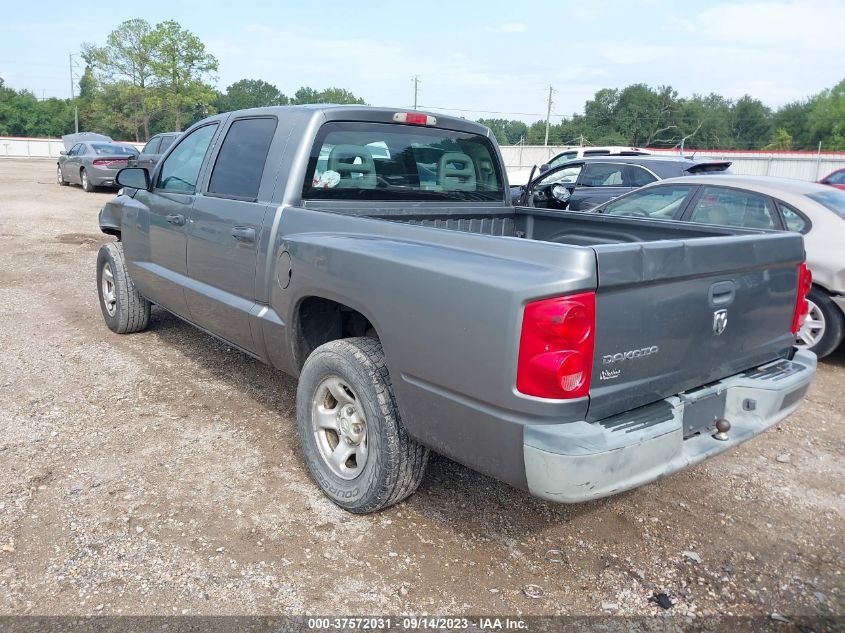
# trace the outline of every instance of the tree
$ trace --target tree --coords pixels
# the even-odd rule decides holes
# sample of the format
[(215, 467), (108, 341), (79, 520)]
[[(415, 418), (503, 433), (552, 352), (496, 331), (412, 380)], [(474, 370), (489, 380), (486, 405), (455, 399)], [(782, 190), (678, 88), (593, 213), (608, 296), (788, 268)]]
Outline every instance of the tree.
[(160, 105), (153, 87), (157, 79), (154, 63), (154, 58), (160, 38), (148, 22), (142, 19), (131, 19), (123, 22), (107, 36), (106, 45), (100, 48), (91, 44), (82, 44), (82, 54), (88, 65), (99, 72), (102, 80), (121, 85), (121, 96), (132, 103), (130, 122), (136, 127), (134, 134), (136, 140), (150, 138), (150, 114)]
[(229, 86), (224, 94), (220, 94), (216, 101), (217, 110), (221, 112), (250, 108), (262, 107), (288, 104), (289, 100), (276, 86), (259, 79), (242, 79)]
[(792, 149), (792, 145), (793, 139), (786, 129), (781, 127), (782, 128), (777, 128), (774, 135), (769, 143), (762, 148), (766, 150), (788, 150)]
[(732, 110), (732, 135), (737, 149), (760, 149), (765, 139), (771, 138), (773, 131), (771, 112), (762, 102), (749, 96), (745, 95), (736, 102)]
[(811, 139), (816, 146), (820, 141), (825, 149), (832, 150), (845, 150), (845, 80), (834, 87), (819, 94), (814, 100), (809, 116), (809, 127)]
[(320, 103), (335, 104), (367, 104), (362, 98), (357, 97), (348, 90), (334, 87), (328, 88), (321, 91), (317, 91), (309, 87), (301, 87), (295, 94), (292, 103), (299, 105)]
[(152, 48), (151, 64), (155, 85), (161, 90), (163, 107), (171, 114), (173, 129), (180, 132), (187, 113), (198, 108), (202, 111), (215, 99), (215, 90), (205, 82), (218, 68), (218, 60), (207, 51), (202, 41), (188, 30), (182, 28), (177, 22), (170, 20), (158, 24), (150, 35)]

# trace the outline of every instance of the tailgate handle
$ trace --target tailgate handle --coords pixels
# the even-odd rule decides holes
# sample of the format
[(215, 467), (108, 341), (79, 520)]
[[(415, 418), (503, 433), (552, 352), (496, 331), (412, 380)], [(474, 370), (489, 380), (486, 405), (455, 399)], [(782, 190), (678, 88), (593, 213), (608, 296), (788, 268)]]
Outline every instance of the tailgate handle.
[(714, 307), (730, 305), (735, 297), (735, 283), (732, 281), (722, 281), (714, 284), (710, 287), (709, 296), (710, 305)]

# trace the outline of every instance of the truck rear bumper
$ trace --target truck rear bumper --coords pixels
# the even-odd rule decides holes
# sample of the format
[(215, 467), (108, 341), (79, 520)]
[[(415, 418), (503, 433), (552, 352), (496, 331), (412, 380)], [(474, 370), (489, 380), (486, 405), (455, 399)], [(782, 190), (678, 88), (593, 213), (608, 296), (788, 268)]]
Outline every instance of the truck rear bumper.
[[(787, 417), (798, 408), (815, 373), (816, 357), (810, 352), (798, 351), (792, 361), (779, 360), (685, 393), (601, 421), (525, 426), (523, 448), (528, 488), (533, 495), (555, 501), (567, 503), (582, 502), (629, 490), (703, 461), (751, 438)], [(691, 417), (697, 403), (709, 397), (724, 398), (724, 417), (732, 424), (725, 441), (713, 437), (714, 430), (706, 430), (685, 439), (684, 415)]]

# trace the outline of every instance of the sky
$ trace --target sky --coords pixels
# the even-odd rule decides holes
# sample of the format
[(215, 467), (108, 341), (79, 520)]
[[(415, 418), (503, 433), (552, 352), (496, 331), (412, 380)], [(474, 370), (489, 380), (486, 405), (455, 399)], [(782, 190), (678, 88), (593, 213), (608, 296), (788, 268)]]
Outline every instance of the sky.
[[(471, 118), (511, 118), (532, 121), (545, 118), (549, 87), (553, 87), (553, 119), (583, 111), (584, 104), (600, 88), (621, 88), (630, 84), (671, 85), (683, 96), (715, 92), (734, 99), (748, 93), (774, 108), (829, 88), (845, 78), (844, 0), (711, 0), (707, 2), (660, 0), (563, 0), (520, 3), (478, 0), (444, 2), (325, 0), (298, 2), (247, 0), (225, 4), (196, 0), (146, 0), (142, 3), (116, 2), (88, 11), (81, 4), (50, 0), (31, 3), (6, 0), (0, 25), (0, 75), (11, 88), (32, 90), (38, 97), (69, 97), (71, 89), (69, 54), (78, 53), (82, 42), (103, 44), (108, 33), (126, 19), (142, 17), (151, 23), (172, 19), (199, 36), (220, 63), (214, 83), (221, 89), (243, 78), (264, 79), (291, 96), (300, 86), (346, 88), (373, 105), (407, 108), (413, 104), (413, 75), (419, 76), (419, 106)], [(83, 68), (74, 68), (77, 79)]]

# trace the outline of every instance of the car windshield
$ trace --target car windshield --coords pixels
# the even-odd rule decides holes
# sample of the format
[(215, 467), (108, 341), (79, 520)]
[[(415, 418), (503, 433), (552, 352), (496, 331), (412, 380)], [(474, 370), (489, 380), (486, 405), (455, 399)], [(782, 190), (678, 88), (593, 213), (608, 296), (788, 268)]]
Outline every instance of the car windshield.
[(832, 190), (807, 194), (806, 196), (828, 208), (841, 217), (845, 219), (845, 191), (830, 189)]
[(476, 134), (428, 127), (390, 124), (351, 122), (329, 122), (322, 127), (312, 149), (302, 196), (307, 199), (405, 200), (467, 200), (490, 201), (504, 199), (503, 181), (494, 149), (486, 137)]
[(131, 148), (118, 144), (97, 143), (93, 144), (90, 144), (96, 155), (119, 155), (132, 156), (136, 154), (136, 151)]

